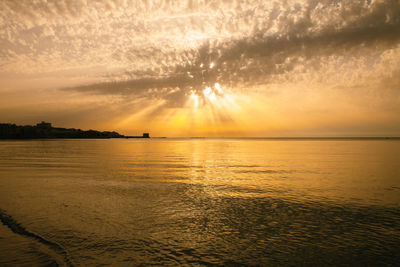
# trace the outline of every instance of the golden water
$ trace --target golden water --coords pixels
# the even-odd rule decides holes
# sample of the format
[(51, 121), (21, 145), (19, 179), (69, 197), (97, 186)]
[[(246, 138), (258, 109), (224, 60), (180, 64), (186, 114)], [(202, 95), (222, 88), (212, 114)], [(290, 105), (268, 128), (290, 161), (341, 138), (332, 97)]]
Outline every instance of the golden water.
[(3, 223), (0, 227), (0, 265), (47, 265), (53, 263), (64, 265), (90, 265), (109, 264), (121, 266), (144, 265), (208, 264), (229, 265), (395, 265), (400, 259), (400, 142), (391, 140), (277, 140), (255, 139), (114, 139), (110, 140), (50, 140), (0, 141), (0, 214)]

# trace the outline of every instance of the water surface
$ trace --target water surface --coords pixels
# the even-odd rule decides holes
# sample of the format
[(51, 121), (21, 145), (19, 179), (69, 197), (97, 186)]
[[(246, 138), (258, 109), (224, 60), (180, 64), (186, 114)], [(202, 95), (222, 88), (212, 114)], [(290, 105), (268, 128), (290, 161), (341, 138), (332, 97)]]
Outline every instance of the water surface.
[(121, 266), (144, 265), (212, 265), (397, 265), (400, 261), (400, 142), (395, 140), (284, 140), (242, 139), (113, 139), (109, 140), (48, 140), (0, 141), (0, 265), (22, 266), (43, 265), (116, 265)]

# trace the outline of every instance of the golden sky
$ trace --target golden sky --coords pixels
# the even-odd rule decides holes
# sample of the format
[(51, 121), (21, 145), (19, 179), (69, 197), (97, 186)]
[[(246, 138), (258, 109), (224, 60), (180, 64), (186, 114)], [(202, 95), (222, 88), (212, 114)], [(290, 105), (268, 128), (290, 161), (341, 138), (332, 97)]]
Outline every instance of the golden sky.
[(123, 134), (140, 134), (146, 131), (157, 136), (400, 136), (400, 0), (328, 0), (324, 1), (202, 0), (175, 1), (161, 0), (134, 1), (120, 0), (77, 1), (64, 0), (30, 1), (0, 0), (0, 121), (21, 124), (32, 124), (43, 120), (52, 122), (55, 126), (117, 131)]

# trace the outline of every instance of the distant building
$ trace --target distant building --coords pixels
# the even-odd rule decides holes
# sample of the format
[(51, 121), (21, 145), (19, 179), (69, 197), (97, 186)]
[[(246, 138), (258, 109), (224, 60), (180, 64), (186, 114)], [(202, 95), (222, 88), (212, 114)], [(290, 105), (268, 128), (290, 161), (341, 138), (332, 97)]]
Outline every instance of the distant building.
[(49, 123), (42, 121), (41, 123), (37, 123), (36, 126), (37, 127), (41, 129), (51, 129), (52, 127), (51, 123)]
[(150, 138), (149, 133), (143, 133), (143, 136), (141, 137), (146, 138)]

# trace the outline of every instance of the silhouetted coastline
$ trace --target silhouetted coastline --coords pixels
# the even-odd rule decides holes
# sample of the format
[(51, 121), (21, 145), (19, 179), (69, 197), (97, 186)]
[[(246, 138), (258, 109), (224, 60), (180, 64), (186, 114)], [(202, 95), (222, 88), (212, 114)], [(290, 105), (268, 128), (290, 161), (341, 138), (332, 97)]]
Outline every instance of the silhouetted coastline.
[(96, 139), (119, 138), (150, 138), (149, 134), (145, 133), (141, 136), (126, 136), (122, 135), (117, 132), (113, 131), (82, 130), (81, 129), (69, 128), (52, 127), (51, 123), (48, 123), (43, 121), (34, 126), (30, 125), (19, 126), (19, 125), (8, 123), (0, 123), (0, 139), (50, 139), (57, 138)]

